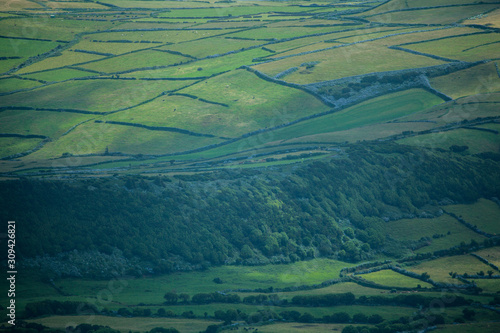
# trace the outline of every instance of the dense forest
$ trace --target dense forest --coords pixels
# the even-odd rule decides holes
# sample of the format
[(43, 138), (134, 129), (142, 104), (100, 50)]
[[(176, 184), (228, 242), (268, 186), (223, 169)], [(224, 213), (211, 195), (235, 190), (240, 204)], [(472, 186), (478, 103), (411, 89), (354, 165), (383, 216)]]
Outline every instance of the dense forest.
[(134, 274), (166, 273), (178, 270), (201, 269), (210, 265), (284, 263), (324, 256), (353, 262), (371, 258), (379, 252), (397, 258), (410, 244), (388, 239), (381, 229), (386, 221), (417, 217), (433, 217), (442, 214), (438, 205), (443, 202), (464, 203), (500, 195), (500, 166), (496, 155), (465, 155), (451, 151), (419, 149), (383, 142), (374, 144), (362, 143), (344, 147), (344, 152), (335, 158), (280, 168), (224, 170), (211, 173), (168, 177), (121, 176), (87, 179), (25, 179), (3, 182), (0, 188), (2, 219), (16, 220), (19, 255), (23, 257), (25, 265), (43, 267), (51, 276), (80, 276), (105, 277), (118, 270)]

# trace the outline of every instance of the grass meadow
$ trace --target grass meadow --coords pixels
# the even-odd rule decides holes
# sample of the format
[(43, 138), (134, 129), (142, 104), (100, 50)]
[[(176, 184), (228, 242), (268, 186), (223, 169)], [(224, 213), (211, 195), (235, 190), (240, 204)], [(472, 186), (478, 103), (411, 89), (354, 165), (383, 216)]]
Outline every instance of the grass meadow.
[(468, 205), (452, 205), (443, 207), (448, 211), (462, 217), (467, 222), (478, 227), (479, 229), (492, 234), (496, 234), (500, 233), (500, 208), (498, 204), (490, 200), (481, 198), (476, 203)]

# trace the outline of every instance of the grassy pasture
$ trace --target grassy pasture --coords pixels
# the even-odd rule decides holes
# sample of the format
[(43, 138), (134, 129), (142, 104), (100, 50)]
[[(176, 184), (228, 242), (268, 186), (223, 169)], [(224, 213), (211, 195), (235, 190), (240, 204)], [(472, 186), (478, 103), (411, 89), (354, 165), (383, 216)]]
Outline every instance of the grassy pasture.
[(60, 43), (48, 41), (29, 40), (8, 38), (0, 38), (0, 57), (11, 57), (18, 56), (23, 59), (18, 59), (20, 63), (24, 61), (29, 57), (46, 52), (56, 47)]
[[(215, 28), (230, 29), (244, 29), (262, 25), (266, 24), (266, 22), (254, 20), (240, 21), (233, 21), (229, 20), (219, 21), (213, 21), (208, 19), (202, 20), (204, 19), (196, 19), (192, 22), (198, 24), (194, 25), (193, 24), (193, 28), (202, 29), (211, 29)], [(179, 21), (188, 21), (183, 19), (179, 19)], [(168, 21), (174, 21), (169, 19)]]
[(169, 12), (162, 13), (157, 17), (167, 17), (171, 18), (186, 17), (198, 17), (202, 18), (209, 17), (229, 17), (227, 16), (235, 17), (245, 15), (252, 15), (264, 13), (275, 12), (294, 13), (311, 12), (317, 10), (316, 8), (307, 8), (296, 6), (275, 6), (237, 6), (214, 8), (192, 9), (174, 9)]
[(38, 8), (40, 9), (44, 7), (39, 4), (35, 3), (28, 0), (20, 0), (18, 1), (10, 1), (2, 2), (0, 5), (0, 10), (3, 11), (14, 11), (26, 9), (31, 8)]
[[(207, 7), (207, 1), (202, 2), (196, 1), (184, 1), (180, 2), (175, 0), (159, 1), (151, 0), (153, 1), (143, 0), (106, 0), (105, 4), (106, 3), (114, 5), (123, 8), (147, 8), (151, 9), (164, 8), (187, 7), (191, 8), (202, 7)], [(213, 2), (215, 1), (210, 1), (210, 6), (225, 6), (225, 4), (218, 4)]]
[[(385, 224), (385, 233), (390, 236), (398, 240), (405, 241), (416, 241), (424, 237), (429, 237), (431, 240), (429, 245), (419, 249), (415, 252), (422, 253), (433, 252), (439, 250), (450, 248), (463, 242), (467, 243), (472, 239), (480, 242), (486, 238), (478, 234), (465, 227), (453, 218), (447, 215), (443, 215), (439, 217), (431, 219), (404, 219), (396, 221), (392, 221)], [(445, 236), (437, 239), (431, 239), (436, 234)], [(446, 234), (450, 231), (450, 235)]]
[(383, 13), (368, 16), (366, 12), (362, 14), (367, 19), (372, 22), (385, 23), (395, 23), (428, 24), (449, 24), (456, 23), (473, 16), (484, 13), (497, 7), (499, 5), (491, 4), (485, 4), (481, 5), (465, 6), (424, 9), (409, 11), (403, 11)]
[(257, 41), (244, 40), (228, 39), (221, 37), (214, 37), (206, 39), (181, 43), (159, 47), (158, 49), (175, 51), (190, 55), (198, 58), (202, 58), (210, 55), (221, 54), (231, 51), (237, 51), (241, 49), (260, 44), (262, 43)]
[[(181, 77), (185, 78), (196, 77), (202, 77), (209, 76), (236, 69), (243, 65), (248, 65), (252, 64), (252, 59), (268, 55), (270, 53), (259, 48), (215, 58), (201, 60), (167, 68), (166, 69), (152, 70), (146, 74), (152, 77), (177, 78)], [(127, 77), (134, 77), (135, 73), (131, 73), (123, 76)]]
[(185, 81), (145, 81), (100, 79), (102, 80), (90, 80), (68, 81), (47, 86), (27, 92), (20, 92), (2, 97), (0, 102), (0, 106), (26, 106), (40, 108), (66, 108), (101, 112), (112, 111), (126, 107), (130, 107), (157, 96), (164, 91), (183, 86)]
[(0, 158), (6, 157), (15, 154), (25, 152), (34, 148), (42, 141), (42, 139), (30, 138), (31, 139), (26, 138), (6, 137), (0, 137), (0, 147), (3, 147), (0, 151)]
[(232, 134), (234, 130), (232, 127), (235, 115), (233, 111), (222, 106), (210, 104), (197, 100), (182, 96), (164, 96), (144, 105), (104, 117), (107, 120), (120, 121), (136, 123), (152, 126), (160, 126), (175, 127), (206, 134), (212, 134), (218, 136), (226, 136)]
[(488, 13), (488, 14), (481, 17), (468, 19), (463, 22), (465, 24), (477, 24), (487, 26), (487, 27), (500, 28), (500, 9), (497, 9), (493, 11)]
[[(499, 136), (492, 133), (468, 129), (457, 129), (457, 130), (435, 133), (427, 134), (403, 139), (398, 141), (400, 144), (412, 145), (429, 148), (434, 148), (449, 149), (450, 146), (455, 145), (465, 145), (469, 147), (468, 152), (472, 154), (486, 152), (500, 152), (500, 140)], [(492, 124), (488, 126), (496, 130), (500, 130), (500, 125), (496, 124)]]
[(70, 68), (62, 68), (60, 69), (50, 70), (42, 72), (38, 72), (33, 74), (27, 74), (23, 75), (23, 77), (36, 79), (45, 81), (50, 82), (62, 81), (75, 78), (90, 76), (94, 76), (97, 74)]
[[(492, 293), (496, 294), (500, 289), (500, 279), (476, 279), (474, 280), (473, 280), (477, 285), (480, 288), (486, 293)], [(495, 275), (498, 275), (498, 272), (494, 272)], [(487, 273), (487, 270), (483, 272)]]
[(486, 259), (492, 263), (500, 267), (500, 247), (493, 247), (491, 248), (483, 249), (476, 252), (475, 253)]
[(73, 46), (70, 50), (81, 50), (113, 54), (118, 55), (131, 52), (154, 47), (157, 44), (145, 43), (117, 43), (97, 42), (91, 41), (94, 40), (87, 37), (83, 37), (78, 43)]
[(446, 210), (460, 216), (467, 222), (477, 226), (479, 229), (492, 234), (496, 234), (500, 233), (500, 206), (491, 200), (483, 199), (479, 199), (476, 203), (467, 205), (452, 205), (444, 207)]
[[(404, 120), (426, 120), (435, 122), (436, 126), (459, 122), (465, 119), (470, 120), (480, 117), (494, 117), (498, 115), (498, 104), (500, 101), (500, 93), (491, 93), (489, 94), (481, 94), (460, 98), (454, 101), (447, 102), (429, 109), (424, 112), (414, 114), (404, 118)], [(486, 84), (487, 87), (487, 82), (480, 82)]]
[(363, 126), (347, 130), (331, 132), (329, 133), (315, 134), (292, 139), (285, 141), (288, 143), (311, 142), (355, 142), (363, 140), (374, 140), (400, 134), (404, 131), (421, 131), (433, 128), (435, 125), (431, 123), (422, 122), (422, 123), (409, 123), (385, 123)]
[(43, 112), (27, 110), (7, 110), (0, 113), (0, 133), (11, 133), (27, 135), (31, 134), (44, 135), (52, 138), (56, 138), (68, 130), (73, 126), (92, 117), (92, 115), (80, 114), (61, 112)]
[[(109, 22), (95, 21), (90, 24), (83, 20), (77, 20), (57, 18), (51, 18), (47, 15), (39, 15), (32, 17), (20, 18), (5, 20), (0, 20), (0, 35), (8, 37), (38, 38), (43, 39), (69, 41), (73, 39), (77, 33), (88, 32), (94, 31), (98, 29), (103, 30), (111, 27), (113, 25)], [(30, 2), (34, 7), (35, 3)]]
[(405, 276), (391, 270), (381, 270), (381, 271), (361, 275), (357, 275), (369, 281), (374, 282), (381, 285), (392, 287), (415, 288), (419, 285), (425, 288), (432, 288), (432, 285), (410, 277)]
[(99, 61), (83, 65), (79, 67), (91, 70), (108, 73), (112, 73), (125, 71), (136, 68), (142, 68), (147, 67), (172, 65), (173, 64), (191, 60), (189, 58), (174, 54), (152, 50), (145, 50), (119, 56), (107, 58)]
[(500, 323), (494, 322), (486, 322), (484, 323), (469, 323), (461, 324), (445, 325), (444, 327), (440, 327), (439, 332), (442, 333), (475, 333), (479, 332), (484, 333), (497, 333), (500, 329)]
[(260, 40), (281, 39), (308, 35), (320, 33), (326, 33), (341, 30), (343, 27), (279, 27), (275, 28), (271, 27), (265, 27), (247, 30), (226, 35), (227, 37), (231, 37), (248, 38)]
[[(122, 281), (125, 288), (114, 296), (114, 300), (128, 304), (136, 304), (140, 302), (158, 304), (163, 303), (163, 293), (174, 290), (178, 293), (186, 293), (192, 296), (197, 293), (205, 293), (228, 289), (247, 288), (255, 288), (284, 287), (304, 285), (310, 285), (337, 278), (342, 268), (352, 266), (350, 264), (328, 259), (314, 259), (314, 260), (285, 265), (247, 266), (230, 266), (214, 267), (206, 271), (183, 272), (154, 277), (138, 278), (128, 278)], [(90, 281), (78, 279), (64, 279), (56, 282), (57, 286), (74, 295), (86, 295), (91, 296), (107, 286), (108, 281)], [(215, 277), (219, 277), (223, 280), (223, 284), (217, 284), (212, 281)]]
[(56, 69), (77, 64), (84, 63), (90, 61), (103, 59), (105, 57), (98, 55), (90, 54), (68, 51), (63, 51), (60, 55), (43, 59), (28, 66), (24, 67), (14, 73), (17, 74), (24, 74), (47, 70)]
[(451, 74), (430, 79), (431, 85), (436, 89), (455, 99), (466, 96), (500, 91), (500, 80), (494, 63), (490, 62), (464, 70), (456, 72)]
[(42, 3), (46, 6), (52, 9), (81, 9), (85, 8), (94, 9), (105, 9), (110, 8), (99, 4), (90, 2), (70, 1), (66, 2), (58, 1), (43, 1)]
[(0, 60), (0, 74), (4, 73), (8, 71), (18, 65), (23, 61), (19, 59), (8, 59), (6, 60)]
[(429, 274), (431, 279), (437, 282), (460, 284), (459, 280), (451, 278), (448, 272), (456, 272), (459, 274), (475, 274), (481, 270), (485, 272), (492, 268), (470, 255), (460, 255), (458, 256), (444, 257), (429, 261), (426, 261), (414, 266), (405, 267), (408, 270), (420, 274), (426, 272)]
[(22, 89), (27, 89), (35, 87), (41, 85), (41, 83), (35, 81), (18, 79), (19, 78), (6, 78), (4, 79), (0, 79), (0, 93), (2, 93), (19, 90)]
[(217, 102), (228, 104), (230, 108), (223, 108), (226, 117), (231, 117), (227, 124), (228, 128), (222, 132), (226, 135), (240, 135), (260, 128), (271, 127), (313, 114), (326, 111), (330, 109), (312, 96), (300, 90), (270, 83), (259, 78), (254, 74), (244, 70), (237, 70), (207, 80), (181, 90), (181, 92), (195, 95), (208, 100), (213, 100), (215, 96)]
[[(324, 41), (329, 39), (331, 35), (324, 35), (322, 36), (307, 37), (278, 43), (269, 44), (265, 46), (267, 48), (277, 52), (283, 52), (306, 46), (324, 42)], [(332, 43), (328, 45), (331, 46), (335, 45), (337, 43)]]
[(386, 95), (369, 100), (344, 110), (314, 119), (308, 120), (273, 132), (275, 140), (284, 140), (322, 133), (327, 133), (357, 128), (357, 127), (386, 122), (400, 117), (424, 110), (432, 106), (441, 102), (441, 99), (429, 93), (419, 89), (413, 89), (405, 91), (399, 92)]
[(458, 60), (469, 61), (477, 61), (487, 59), (493, 59), (498, 58), (498, 52), (500, 40), (500, 34), (494, 33), (484, 34), (468, 36), (464, 36), (416, 44), (404, 45), (404, 47), (421, 52), (427, 53)]
[[(300, 84), (306, 84), (375, 72), (412, 68), (423, 67), (442, 64), (442, 61), (437, 60), (426, 57), (390, 49), (375, 43), (368, 42), (329, 50), (287, 58), (271, 62), (256, 65), (254, 68), (267, 74), (273, 76), (291, 67), (299, 67), (302, 63), (313, 62), (320, 62), (312, 69), (302, 69), (289, 75), (284, 78), (286, 81)], [(391, 62), (384, 61), (384, 59), (391, 59)]]
[(59, 157), (66, 152), (74, 155), (103, 154), (107, 147), (110, 152), (120, 152), (130, 154), (161, 154), (172, 153), (196, 148), (220, 142), (221, 140), (212, 138), (198, 137), (177, 133), (161, 131), (155, 131), (134, 127), (91, 122), (80, 125), (71, 132), (55, 141), (49, 143), (41, 150), (33, 154), (32, 158), (52, 158)]
[(104, 316), (81, 316), (53, 316), (28, 321), (35, 322), (51, 328), (65, 330), (67, 326), (75, 326), (81, 323), (88, 323), (94, 325), (100, 325), (107, 326), (125, 333), (130, 331), (139, 332), (145, 332), (157, 327), (162, 327), (166, 328), (173, 327), (184, 333), (197, 333), (205, 330), (207, 326), (221, 323), (217, 321), (196, 319), (155, 318), (144, 318), (140, 317), (136, 318), (110, 317)]
[[(176, 43), (205, 38), (216, 36), (226, 32), (219, 30), (199, 30), (201, 31), (193, 30), (182, 31), (176, 30), (167, 30), (163, 31), (140, 31), (108, 32), (96, 33), (88, 35), (89, 40), (110, 41), (122, 40), (136, 42), (146, 41), (150, 42), (171, 43)], [(155, 46), (155, 44), (146, 43), (144, 45)], [(175, 29), (176, 27), (171, 27), (167, 26), (167, 28)]]
[[(435, 6), (458, 5), (468, 4), (472, 4), (476, 2), (475, 0), (441, 0), (437, 1), (433, 0), (393, 0), (389, 2), (370, 10), (370, 11), (363, 13), (363, 15), (369, 15), (377, 13), (383, 13), (389, 11), (395, 10), (399, 10), (409, 8), (430, 7)], [(487, 0), (480, 3), (494, 3), (496, 0)]]

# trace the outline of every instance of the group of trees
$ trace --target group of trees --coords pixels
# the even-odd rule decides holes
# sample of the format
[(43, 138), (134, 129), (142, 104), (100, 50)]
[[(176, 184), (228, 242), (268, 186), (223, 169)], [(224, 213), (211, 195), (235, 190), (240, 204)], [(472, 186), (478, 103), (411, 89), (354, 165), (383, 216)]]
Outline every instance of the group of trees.
[[(449, 198), (457, 202), (469, 202), (481, 197), (498, 196), (498, 161), (426, 151), (392, 144), (355, 145), (348, 148), (348, 157), (309, 164), (288, 173), (276, 171), (220, 171), (208, 176), (196, 175), (190, 178), (149, 178), (133, 177), (75, 181), (71, 182), (26, 180), (3, 182), (0, 191), (3, 200), (0, 212), (4, 220), (17, 220), (20, 257), (51, 255), (74, 250), (108, 252), (118, 248), (126, 259), (137, 258), (140, 265), (152, 268), (141, 272), (167, 273), (188, 265), (199, 268), (227, 263), (258, 264), (273, 262), (285, 263), (321, 256), (330, 256), (349, 261), (369, 259), (374, 251), (385, 251), (384, 220), (416, 216), (424, 205), (435, 203), (443, 198)], [(348, 221), (350, 228), (341, 227), (338, 221)]]

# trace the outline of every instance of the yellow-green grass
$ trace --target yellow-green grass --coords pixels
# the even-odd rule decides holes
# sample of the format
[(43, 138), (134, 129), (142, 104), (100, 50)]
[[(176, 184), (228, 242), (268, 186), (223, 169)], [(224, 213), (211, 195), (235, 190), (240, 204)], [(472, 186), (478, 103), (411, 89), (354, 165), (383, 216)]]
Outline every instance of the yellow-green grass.
[(359, 276), (369, 281), (382, 285), (390, 287), (415, 288), (419, 285), (425, 288), (432, 288), (432, 285), (410, 277), (405, 276), (391, 270), (381, 270), (381, 271), (360, 275)]
[(262, 42), (246, 40), (227, 39), (222, 37), (214, 37), (211, 38), (181, 43), (159, 47), (160, 50), (166, 50), (175, 51), (190, 55), (198, 58), (202, 58), (210, 55), (221, 54), (231, 51), (238, 51), (243, 48), (245, 48), (259, 44)]
[(96, 76), (97, 74), (85, 71), (78, 70), (70, 68), (62, 68), (60, 69), (50, 70), (42, 72), (31, 74), (27, 74), (23, 75), (23, 77), (46, 81), (49, 82), (63, 81), (75, 78), (91, 76)]
[(16, 56), (21, 57), (20, 62), (24, 61), (29, 57), (46, 52), (56, 47), (61, 43), (46, 41), (30, 40), (7, 38), (0, 38), (0, 57), (14, 57)]
[(458, 256), (445, 257), (429, 261), (426, 261), (414, 266), (404, 267), (408, 270), (420, 274), (425, 272), (429, 274), (431, 279), (437, 282), (460, 284), (459, 280), (451, 278), (448, 272), (455, 272), (459, 274), (475, 274), (478, 272), (482, 271), (486, 272), (491, 269), (489, 266), (476, 259), (476, 258), (470, 255), (460, 255)]
[[(252, 64), (252, 59), (268, 55), (270, 53), (259, 48), (215, 58), (201, 60), (180, 65), (158, 70), (151, 70), (146, 73), (147, 77), (160, 77), (164, 78), (179, 77), (189, 78), (192, 77), (201, 77), (208, 76), (236, 69), (244, 65), (248, 65)], [(144, 73), (131, 73), (129, 74), (125, 74), (124, 77), (143, 77)]]
[(251, 15), (278, 11), (279, 12), (288, 12), (292, 13), (303, 12), (310, 12), (315, 10), (315, 8), (307, 8), (296, 6), (233, 6), (229, 7), (215, 8), (191, 9), (175, 9), (169, 12), (165, 12), (158, 15), (158, 17), (167, 17), (171, 18), (180, 17), (223, 17), (232, 16)]
[(24, 74), (53, 69), (56, 69), (64, 67), (96, 60), (103, 59), (104, 57), (100, 55), (91, 54), (76, 52), (68, 51), (64, 51), (60, 55), (52, 57), (47, 58), (43, 60), (36, 62), (28, 66), (24, 67), (14, 73), (17, 74)]
[(202, 2), (196, 1), (181, 1), (173, 0), (161, 1), (125, 0), (106, 0), (106, 3), (110, 4), (124, 8), (153, 8), (151, 9), (160, 8), (173, 8), (180, 7), (182, 8), (187, 7), (191, 8), (202, 7), (207, 7), (209, 2), (210, 2), (210, 6), (227, 6), (227, 4), (222, 3), (217, 3), (214, 1), (207, 1)]
[(497, 9), (493, 11), (488, 13), (488, 14), (481, 17), (477, 17), (473, 19), (466, 20), (462, 23), (467, 24), (476, 24), (483, 25), (489, 27), (496, 28), (500, 28), (500, 9)]
[(55, 141), (49, 143), (42, 149), (33, 154), (31, 158), (38, 159), (43, 159), (60, 157), (65, 153), (69, 153), (74, 155), (103, 154), (108, 147), (109, 152), (120, 152), (130, 154), (163, 154), (174, 153), (197, 148), (221, 142), (222, 140), (212, 138), (192, 136), (173, 132), (159, 131), (154, 131), (136, 127), (89, 122), (81, 125), (68, 134), (59, 138)]
[(0, 93), (2, 93), (19, 90), (22, 89), (27, 89), (35, 87), (41, 85), (41, 83), (35, 81), (18, 79), (19, 78), (8, 78), (4, 79), (0, 79)]
[(497, 7), (499, 5), (491, 4), (486, 4), (482, 5), (464, 6), (452, 7), (436, 8), (415, 10), (413, 11), (403, 11), (384, 13), (364, 17), (372, 22), (387, 23), (395, 23), (428, 24), (448, 24), (455, 23), (473, 16), (484, 13)]
[[(265, 333), (312, 333), (337, 332), (341, 332), (348, 324), (321, 324), (313, 323), (315, 324), (293, 323), (275, 323), (271, 325), (259, 326), (258, 332)], [(246, 332), (244, 328), (248, 328), (250, 332), (254, 326), (240, 327), (236, 332)], [(360, 326), (368, 326), (366, 325), (350, 325), (355, 327)]]
[[(476, 283), (478, 287), (482, 289), (484, 293), (492, 293), (496, 294), (500, 289), (500, 279), (474, 279), (476, 280), (471, 280)], [(489, 270), (493, 271), (494, 275), (498, 275), (498, 272), (490, 268)], [(487, 274), (488, 271), (484, 270), (485, 273)]]
[(265, 27), (237, 32), (225, 36), (230, 37), (250, 38), (254, 39), (279, 39), (295, 37), (309, 35), (319, 33), (324, 33), (336, 31), (343, 29), (337, 26), (335, 27), (281, 27), (275, 28)]
[(269, 58), (276, 58), (280, 57), (285, 56), (295, 55), (299, 53), (306, 52), (314, 51), (323, 50), (330, 47), (334, 45), (339, 45), (342, 43), (332, 42), (316, 42), (318, 43), (310, 44), (305, 46), (294, 48), (290, 50), (270, 56)]
[(421, 131), (428, 130), (434, 127), (436, 125), (428, 122), (412, 123), (408, 122), (406, 123), (386, 123), (364, 126), (348, 130), (332, 132), (328, 133), (316, 134), (301, 137), (288, 140), (285, 141), (288, 143), (311, 142), (355, 142), (365, 140), (374, 140), (400, 134), (405, 131)]
[(181, 92), (195, 95), (202, 98), (228, 104), (228, 108), (219, 108), (228, 119), (213, 120), (219, 122), (224, 122), (224, 126), (229, 126), (224, 132), (232, 135), (243, 134), (260, 128), (273, 127), (306, 116), (327, 111), (330, 109), (314, 97), (298, 89), (273, 84), (261, 79), (254, 74), (244, 70), (236, 70), (207, 80), (181, 90)]
[(22, 10), (28, 8), (44, 8), (41, 5), (28, 0), (21, 0), (17, 1), (6, 1), (1, 3), (0, 6), (0, 10), (3, 11), (15, 11)]
[[(155, 304), (163, 303), (163, 296), (166, 292), (174, 290), (178, 293), (186, 293), (192, 295), (199, 293), (206, 293), (229, 289), (248, 288), (252, 289), (273, 287), (277, 288), (316, 284), (332, 279), (338, 278), (341, 268), (352, 266), (351, 264), (328, 259), (315, 259), (313, 260), (284, 265), (246, 266), (229, 266), (215, 267), (203, 272), (198, 271), (177, 273), (155, 277), (137, 278), (128, 278), (115, 285), (124, 287), (113, 295), (113, 300), (129, 304), (137, 304), (141, 302)], [(83, 280), (71, 278), (56, 281), (56, 285), (69, 294), (83, 296), (95, 296), (100, 290), (108, 288), (108, 281)], [(217, 277), (222, 278), (223, 284), (217, 284), (212, 281)]]
[(424, 110), (432, 106), (441, 103), (441, 99), (427, 92), (420, 89), (412, 89), (405, 91), (389, 94), (369, 100), (347, 109), (314, 119), (304, 121), (300, 123), (281, 129), (272, 132), (274, 140), (284, 140), (322, 133), (327, 133), (357, 128), (372, 124), (383, 123), (407, 115)]
[(450, 38), (422, 43), (406, 45), (403, 47), (413, 50), (436, 55), (448, 58), (465, 61), (477, 61), (487, 59), (493, 59), (498, 58), (499, 54), (498, 52), (500, 40), (500, 34), (494, 33), (484, 34)]
[(154, 47), (159, 44), (143, 43), (131, 43), (97, 42), (93, 42), (89, 37), (85, 37), (73, 46), (70, 50), (82, 50), (95, 52), (106, 53), (117, 55)]
[[(457, 129), (450, 131), (427, 134), (403, 139), (396, 142), (407, 145), (431, 148), (449, 149), (452, 145), (467, 146), (469, 147), (467, 151), (472, 154), (486, 152), (500, 152), (500, 136), (494, 133), (470, 129)], [(486, 127), (496, 130), (500, 130), (500, 125), (496, 124), (481, 126)]]
[[(365, 29), (356, 30), (351, 32), (342, 33), (343, 37), (332, 35), (332, 36), (336, 41), (344, 43), (352, 43), (370, 39), (385, 37), (389, 35), (400, 33), (406, 33), (414, 31), (425, 30), (425, 29), (412, 27), (403, 29), (399, 28), (377, 27), (379, 28), (363, 30)], [(417, 32), (414, 34), (407, 34), (402, 38), (406, 38), (406, 40), (414, 35), (420, 36), (421, 32)]]
[[(238, 120), (234, 110), (218, 105), (210, 104), (197, 100), (182, 96), (165, 96), (143, 105), (105, 117), (105, 120), (119, 121), (142, 124), (152, 126), (163, 126), (180, 128), (205, 134), (210, 134), (218, 136), (231, 136), (239, 133), (234, 128), (235, 124)], [(258, 127), (254, 122), (243, 128), (243, 133), (251, 129), (257, 129)]]
[[(474, 0), (438, 0), (440, 1), (432, 0), (393, 0), (389, 2), (375, 8), (359, 15), (370, 15), (378, 13), (383, 13), (389, 11), (410, 8), (429, 7), (436, 6), (457, 5), (478, 3)], [(481, 3), (494, 3), (496, 0), (484, 0), (486, 1), (481, 1)]]
[(38, 15), (34, 17), (24, 18), (19, 18), (0, 21), (0, 35), (10, 37), (39, 38), (44, 39), (69, 41), (73, 39), (77, 33), (88, 32), (94, 31), (98, 29), (104, 30), (111, 27), (113, 23), (100, 21), (93, 21), (91, 25), (88, 21), (80, 20), (76, 20), (57, 18), (50, 18), (48, 14), (46, 15)]
[(88, 323), (86, 324), (108, 326), (123, 333), (132, 332), (147, 332), (157, 327), (169, 328), (172, 327), (184, 333), (196, 333), (204, 331), (209, 325), (220, 324), (220, 322), (212, 320), (194, 319), (157, 318), (149, 318), (143, 317), (131, 318), (98, 316), (81, 315), (83, 316), (52, 316), (27, 321), (30, 322), (35, 322), (54, 329), (64, 330), (69, 326), (75, 327), (79, 324)]
[(494, 62), (484, 64), (447, 75), (434, 78), (430, 80), (432, 87), (442, 92), (455, 99), (461, 97), (483, 93), (498, 92), (500, 91), (500, 81)]
[(0, 150), (0, 158), (6, 157), (12, 155), (25, 152), (30, 150), (36, 147), (43, 139), (31, 138), (4, 137), (0, 137), (0, 147), (2, 147)]
[[(203, 21), (211, 21), (207, 19), (204, 20), (200, 19), (195, 19), (192, 23), (198, 23), (192, 27), (194, 28), (201, 29), (206, 29), (221, 28), (225, 29), (234, 28), (248, 28), (256, 26), (260, 26), (266, 24), (266, 22), (258, 21), (226, 21), (206, 22)], [(189, 20), (179, 19), (180, 22), (185, 21)], [(170, 19), (167, 21), (175, 21)]]
[(500, 266), (500, 247), (493, 247), (485, 249), (474, 252), (492, 263), (498, 266)]
[[(331, 38), (334, 35), (328, 34), (330, 35), (326, 35), (310, 37), (302, 38), (284, 42), (270, 44), (265, 46), (267, 48), (277, 52), (282, 52), (313, 44), (320, 43)], [(328, 45), (331, 46), (338, 44), (339, 43), (332, 43)]]
[(54, 108), (87, 110), (101, 112), (112, 111), (127, 107), (131, 107), (145, 101), (155, 97), (164, 91), (170, 90), (184, 86), (187, 83), (183, 81), (146, 81), (124, 80), (100, 79), (102, 80), (88, 80), (68, 81), (54, 84), (30, 91), (14, 93), (3, 97), (0, 101), (0, 106), (25, 106), (39, 108)]
[(44, 1), (43, 4), (48, 7), (54, 9), (82, 9), (86, 8), (93, 9), (107, 9), (110, 8), (99, 4), (90, 2), (70, 1), (66, 2), (58, 1)]
[(409, 121), (421, 121), (423, 120), (435, 122), (436, 126), (442, 126), (447, 124), (460, 122), (465, 119), (472, 120), (481, 117), (494, 117), (498, 116), (498, 102), (500, 102), (500, 93), (491, 93), (489, 94), (481, 94), (460, 98), (454, 101), (447, 102), (429, 109), (424, 112), (416, 113), (412, 115), (402, 118), (402, 120)]
[[(135, 42), (146, 41), (166, 43), (176, 43), (203, 38), (213, 37), (225, 33), (221, 30), (199, 30), (201, 31), (193, 30), (185, 31), (169, 30), (164, 31), (136, 31), (114, 32), (109, 32), (97, 33), (89, 35), (88, 36), (90, 40), (108, 41), (119, 40), (127, 40)], [(148, 44), (147, 45), (154, 46), (154, 44)]]
[[(437, 218), (427, 219), (404, 219), (396, 221), (392, 221), (385, 224), (384, 228), (386, 233), (390, 236), (398, 240), (407, 241), (417, 241), (423, 237), (427, 237), (431, 238), (430, 244), (418, 250), (417, 252), (432, 252), (438, 250), (450, 248), (463, 242), (469, 243), (471, 239), (480, 242), (487, 238), (474, 232), (461, 224), (449, 215), (443, 215)], [(431, 239), (436, 234), (445, 236), (437, 239)], [(450, 235), (446, 234), (450, 231)]]
[(0, 73), (4, 73), (15, 67), (21, 63), (20, 59), (7, 59), (5, 60), (0, 60)]
[(49, 136), (47, 137), (56, 138), (68, 130), (73, 126), (92, 117), (92, 115), (61, 112), (43, 112), (27, 110), (7, 110), (0, 113), (0, 133), (11, 133), (27, 135), (31, 134)]
[(500, 323), (496, 322), (475, 322), (471, 323), (457, 324), (450, 325), (440, 326), (439, 333), (475, 333), (479, 332), (484, 333), (497, 333), (500, 329)]
[[(376, 296), (387, 293), (387, 291), (379, 289), (362, 286), (357, 284), (353, 282), (342, 282), (344, 283), (339, 283), (323, 288), (308, 290), (290, 292), (282, 293), (278, 293), (280, 298), (286, 298), (290, 299), (294, 296), (301, 295), (323, 295), (332, 293), (334, 294), (352, 292), (356, 297), (365, 296)], [(364, 275), (361, 276), (364, 277)]]
[(178, 55), (165, 52), (150, 50), (146, 50), (109, 58), (99, 61), (79, 66), (82, 68), (107, 73), (112, 73), (126, 71), (131, 69), (148, 67), (159, 66), (165, 66), (188, 61), (191, 59)]
[[(291, 67), (297, 67), (304, 63), (311, 62), (320, 62), (312, 69), (303, 68), (285, 77), (285, 81), (301, 84), (305, 84), (336, 79), (368, 73), (430, 66), (442, 64), (444, 62), (430, 58), (390, 49), (372, 42), (368, 42), (358, 44), (283, 59), (257, 65), (254, 68), (267, 74), (273, 76)], [(385, 59), (391, 59), (391, 62), (385, 61)]]
[(446, 210), (460, 216), (467, 222), (478, 227), (480, 229), (486, 232), (494, 234), (500, 233), (500, 206), (493, 201), (481, 198), (475, 204), (461, 205), (452, 205), (444, 207)]
[(48, 170), (52, 168), (66, 167), (78, 167), (92, 164), (115, 161), (130, 158), (123, 156), (96, 156), (74, 157), (59, 158), (56, 160), (38, 160), (32, 158), (31, 154), (15, 159), (17, 160), (0, 161), (0, 170), (3, 172), (13, 172), (11, 173), (22, 172), (28, 170)]
[[(270, 27), (301, 27), (307, 25), (328, 25), (345, 24), (345, 21), (329, 19), (314, 18), (310, 18), (306, 20), (299, 17), (298, 19), (278, 21), (274, 22), (268, 22), (266, 25)], [(354, 28), (354, 25), (347, 25), (343, 28)], [(359, 23), (357, 27), (361, 27), (363, 23)]]

